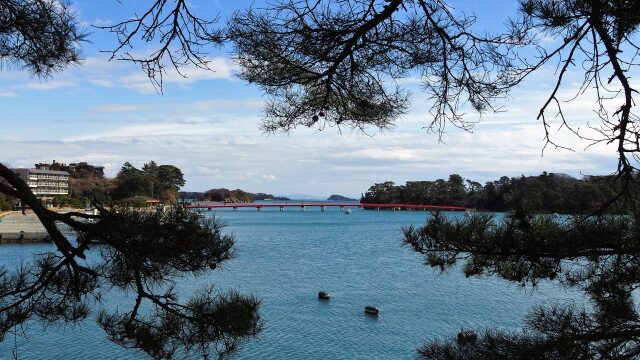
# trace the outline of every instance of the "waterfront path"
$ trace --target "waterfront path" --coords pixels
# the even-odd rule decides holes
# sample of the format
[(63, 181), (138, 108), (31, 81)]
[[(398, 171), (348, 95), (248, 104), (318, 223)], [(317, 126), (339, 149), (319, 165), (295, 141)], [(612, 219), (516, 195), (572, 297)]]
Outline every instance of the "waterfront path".
[(25, 215), (18, 211), (0, 213), (0, 243), (42, 242), (46, 242), (50, 241), (49, 235), (42, 224), (34, 213), (28, 213)]

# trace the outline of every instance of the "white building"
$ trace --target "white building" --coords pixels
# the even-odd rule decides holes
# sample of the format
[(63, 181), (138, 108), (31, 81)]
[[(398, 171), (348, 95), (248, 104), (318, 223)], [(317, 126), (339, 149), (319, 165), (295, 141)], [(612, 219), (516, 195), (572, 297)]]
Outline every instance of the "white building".
[(12, 169), (22, 180), (26, 182), (34, 194), (41, 200), (52, 200), (55, 196), (68, 195), (69, 193), (69, 173), (65, 171), (60, 171), (44, 169), (29, 169), (21, 168), (19, 169)]

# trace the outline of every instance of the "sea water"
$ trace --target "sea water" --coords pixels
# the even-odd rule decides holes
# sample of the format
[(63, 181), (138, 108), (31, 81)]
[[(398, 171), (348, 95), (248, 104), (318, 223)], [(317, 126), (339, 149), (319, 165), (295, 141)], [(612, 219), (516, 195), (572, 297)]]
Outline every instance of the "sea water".
[[(273, 208), (208, 211), (202, 215), (221, 217), (227, 224), (226, 231), (234, 234), (236, 239), (236, 257), (217, 270), (195, 281), (183, 278), (178, 285), (179, 291), (186, 294), (207, 283), (214, 284), (220, 291), (235, 289), (242, 293), (256, 295), (261, 301), (260, 313), (264, 326), (260, 335), (243, 346), (237, 355), (239, 359), (415, 359), (417, 349), (430, 339), (454, 337), (462, 329), (480, 330), (488, 328), (516, 330), (522, 327), (524, 316), (536, 305), (577, 300), (577, 294), (545, 282), (533, 291), (494, 277), (465, 278), (459, 268), (441, 273), (425, 266), (421, 256), (402, 244), (402, 226), (423, 224), (429, 212), (420, 211), (353, 211), (348, 215), (336, 208), (288, 208), (283, 212)], [(94, 320), (90, 319), (77, 326), (51, 326), (46, 329), (32, 324), (26, 331), (27, 338), (9, 335), (0, 345), (0, 359), (11, 359), (16, 352), (19, 359), (136, 359), (145, 357), (134, 350), (125, 350), (109, 342)], [(52, 248), (46, 244), (0, 245), (0, 264), (11, 264), (28, 259), (31, 255)], [(125, 311), (130, 310), (133, 300), (123, 295), (111, 294), (103, 300)], [(364, 309), (369, 304), (381, 310), (378, 317), (365, 316)], [(317, 298), (318, 290), (331, 293), (331, 301), (322, 301)], [(448, 213), (448, 216), (463, 216), (463, 213)]]

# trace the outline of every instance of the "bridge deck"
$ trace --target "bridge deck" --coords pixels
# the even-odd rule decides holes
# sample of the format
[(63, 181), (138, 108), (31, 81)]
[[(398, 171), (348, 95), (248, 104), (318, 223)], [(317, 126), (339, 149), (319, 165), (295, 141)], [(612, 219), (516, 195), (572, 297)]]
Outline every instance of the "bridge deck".
[(361, 203), (327, 203), (315, 202), (313, 203), (234, 203), (230, 204), (212, 203), (194, 203), (186, 205), (187, 208), (202, 209), (230, 208), (232, 209), (245, 208), (256, 208), (277, 207), (281, 208), (290, 207), (296, 207), (300, 208), (309, 207), (319, 207), (324, 208), (328, 207), (351, 208), (376, 209), (427, 210), (463, 211), (467, 208), (460, 206), (438, 205), (393, 204), (383, 204)]

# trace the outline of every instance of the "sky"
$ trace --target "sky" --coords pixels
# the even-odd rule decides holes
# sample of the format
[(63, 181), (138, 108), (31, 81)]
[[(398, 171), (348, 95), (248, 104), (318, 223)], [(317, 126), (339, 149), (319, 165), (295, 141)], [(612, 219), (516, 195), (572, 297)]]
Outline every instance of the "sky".
[[(401, 184), (407, 181), (445, 178), (454, 173), (483, 183), (503, 176), (537, 175), (544, 171), (573, 175), (610, 174), (616, 167), (615, 149), (602, 145), (590, 147), (554, 121), (550, 130), (554, 140), (574, 151), (544, 147), (544, 127), (535, 117), (553, 85), (553, 68), (546, 68), (527, 80), (500, 103), (506, 111), (495, 114), (468, 114), (467, 120), (479, 120), (472, 133), (449, 127), (441, 141), (424, 128), (430, 122), (429, 105), (417, 79), (409, 78), (402, 83), (413, 93), (410, 113), (398, 120), (395, 128), (382, 132), (371, 129), (365, 134), (344, 129), (298, 129), (288, 134), (263, 134), (259, 128), (265, 98), (259, 90), (236, 77), (237, 68), (228, 49), (211, 50), (212, 71), (187, 69), (185, 78), (170, 72), (165, 76), (162, 95), (158, 93), (144, 73), (135, 64), (109, 59), (108, 51), (116, 46), (116, 37), (92, 25), (109, 25), (141, 12), (148, 1), (126, 0), (72, 1), (78, 17), (91, 33), (83, 48), (82, 64), (42, 80), (16, 68), (0, 67), (0, 161), (15, 167), (31, 167), (34, 163), (56, 161), (66, 163), (84, 161), (105, 167), (107, 176), (115, 176), (125, 160), (138, 167), (152, 159), (159, 164), (172, 164), (182, 169), (186, 180), (185, 191), (200, 191), (222, 187), (275, 194), (345, 195), (358, 196), (375, 183), (391, 181)], [(478, 16), (478, 27), (492, 31), (500, 28), (506, 19), (514, 14), (517, 2), (513, 0), (461, 0), (452, 2), (453, 9)], [(202, 17), (218, 15), (222, 20), (234, 11), (261, 1), (192, 0), (192, 9)], [(595, 102), (588, 96), (564, 104), (567, 118), (580, 126), (597, 121), (593, 113)], [(573, 97), (579, 78), (569, 79), (560, 97), (567, 100)]]

